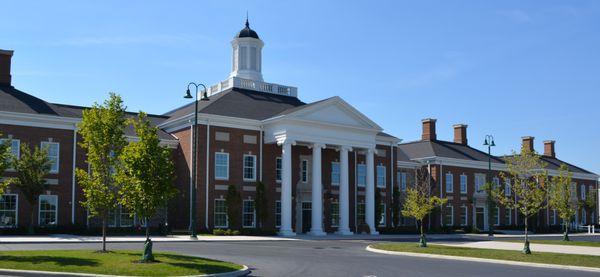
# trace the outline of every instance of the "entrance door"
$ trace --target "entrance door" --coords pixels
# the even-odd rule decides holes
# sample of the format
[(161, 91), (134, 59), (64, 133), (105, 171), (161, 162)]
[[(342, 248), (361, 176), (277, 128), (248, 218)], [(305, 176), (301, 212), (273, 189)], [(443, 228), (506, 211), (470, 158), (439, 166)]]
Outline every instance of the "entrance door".
[(485, 212), (484, 207), (476, 207), (476, 228), (479, 230), (484, 230), (485, 228)]
[(312, 207), (311, 202), (302, 202), (302, 233), (306, 233), (310, 231), (312, 219)]

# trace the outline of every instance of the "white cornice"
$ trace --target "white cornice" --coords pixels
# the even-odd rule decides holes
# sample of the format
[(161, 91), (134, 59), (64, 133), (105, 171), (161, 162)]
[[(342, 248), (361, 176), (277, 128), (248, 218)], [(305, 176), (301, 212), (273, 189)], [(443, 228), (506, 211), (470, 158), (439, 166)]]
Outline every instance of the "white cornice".
[(75, 130), (76, 126), (81, 120), (80, 118), (63, 117), (59, 116), (45, 115), (33, 114), (10, 112), (4, 111), (0, 111), (0, 124), (34, 127), (47, 128), (58, 129)]

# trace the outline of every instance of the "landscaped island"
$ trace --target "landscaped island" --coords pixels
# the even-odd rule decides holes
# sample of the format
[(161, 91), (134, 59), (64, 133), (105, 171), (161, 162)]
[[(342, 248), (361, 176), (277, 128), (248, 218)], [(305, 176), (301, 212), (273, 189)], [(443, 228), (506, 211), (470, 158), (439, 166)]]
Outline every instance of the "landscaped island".
[(178, 276), (211, 274), (229, 272), (240, 270), (243, 266), (227, 262), (182, 255), (166, 252), (154, 252), (155, 263), (140, 263), (140, 252), (119, 250), (106, 253), (99, 253), (94, 250), (37, 250), (33, 251), (0, 251), (0, 269), (14, 269), (27, 270), (82, 273), (116, 275), (139, 276)]
[(404, 252), (441, 255), (480, 258), (524, 262), (563, 265), (590, 267), (600, 268), (600, 256), (566, 254), (562, 254), (543, 252), (537, 252), (527, 255), (521, 253), (521, 251), (513, 250), (506, 250), (486, 249), (446, 246), (431, 244), (426, 247), (420, 247), (415, 243), (380, 243), (371, 245), (371, 248), (397, 252)]

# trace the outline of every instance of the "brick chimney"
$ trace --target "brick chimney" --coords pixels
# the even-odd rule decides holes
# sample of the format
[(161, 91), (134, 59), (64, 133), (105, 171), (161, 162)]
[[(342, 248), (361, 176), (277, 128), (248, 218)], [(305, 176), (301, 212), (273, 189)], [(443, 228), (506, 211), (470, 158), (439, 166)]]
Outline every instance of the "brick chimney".
[(534, 152), (534, 137), (530, 136), (526, 136), (522, 137), (522, 149), (526, 149), (532, 152)]
[(554, 158), (556, 157), (555, 148), (555, 141), (553, 140), (547, 140), (545, 141), (544, 142), (544, 155), (547, 156)]
[(465, 145), (467, 145), (467, 129), (468, 125), (464, 124), (455, 124), (454, 126), (453, 124), (454, 132), (454, 142), (458, 144)]
[(425, 140), (432, 141), (436, 140), (436, 119), (428, 118), (422, 120), (422, 140)]
[(0, 85), (11, 85), (11, 58), (12, 60), (13, 51), (9, 50), (4, 50), (0, 49)]

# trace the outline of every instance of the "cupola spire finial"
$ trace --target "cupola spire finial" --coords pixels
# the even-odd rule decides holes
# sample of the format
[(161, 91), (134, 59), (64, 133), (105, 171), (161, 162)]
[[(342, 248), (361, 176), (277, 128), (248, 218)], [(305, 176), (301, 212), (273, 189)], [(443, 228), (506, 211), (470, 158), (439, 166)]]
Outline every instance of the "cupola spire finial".
[(248, 29), (249, 27), (248, 12), (247, 10), (246, 19), (245, 25)]

